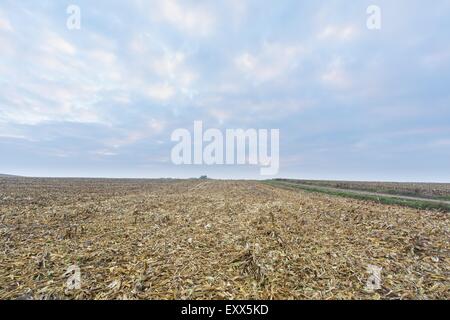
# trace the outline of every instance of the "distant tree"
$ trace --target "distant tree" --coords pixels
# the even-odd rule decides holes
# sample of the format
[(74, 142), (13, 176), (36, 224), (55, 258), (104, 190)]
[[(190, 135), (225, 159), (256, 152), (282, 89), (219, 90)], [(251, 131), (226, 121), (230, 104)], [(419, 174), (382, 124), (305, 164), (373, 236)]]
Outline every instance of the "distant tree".
[(202, 180), (204, 180), (208, 179), (207, 175), (203, 175), (199, 178)]

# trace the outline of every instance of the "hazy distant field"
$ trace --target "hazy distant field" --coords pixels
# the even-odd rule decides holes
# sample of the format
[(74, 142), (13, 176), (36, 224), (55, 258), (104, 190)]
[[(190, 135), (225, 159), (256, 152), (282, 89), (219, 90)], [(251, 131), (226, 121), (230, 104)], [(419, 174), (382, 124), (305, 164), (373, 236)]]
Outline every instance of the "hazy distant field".
[[(1, 178), (0, 183), (0, 299), (30, 298), (37, 299), (205, 299), (209, 298), (232, 299), (414, 299), (450, 299), (449, 266), (449, 214), (441, 212), (421, 210), (293, 190), (286, 190), (256, 182), (197, 180), (122, 180)], [(382, 267), (382, 288), (373, 292), (366, 291), (368, 265)], [(81, 274), (81, 288), (71, 290), (66, 287), (67, 280), (66, 269), (72, 265), (79, 266)]]
[(344, 189), (360, 190), (397, 195), (409, 196), (445, 200), (450, 200), (450, 183), (409, 183), (387, 182), (366, 182), (344, 181), (305, 180), (282, 179), (282, 181), (288, 181), (294, 183), (298, 183), (316, 186), (321, 186)]

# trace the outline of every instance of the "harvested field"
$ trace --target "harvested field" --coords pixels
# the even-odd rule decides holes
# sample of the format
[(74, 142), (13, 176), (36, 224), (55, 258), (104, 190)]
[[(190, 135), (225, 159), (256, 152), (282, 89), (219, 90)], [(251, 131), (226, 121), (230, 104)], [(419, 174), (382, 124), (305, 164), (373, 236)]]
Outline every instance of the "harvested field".
[(450, 200), (450, 183), (410, 183), (388, 182), (369, 182), (347, 181), (336, 181), (314, 180), (277, 179), (277, 180), (314, 186), (318, 186), (344, 189), (357, 190), (396, 195), (408, 196), (442, 200)]
[[(450, 299), (449, 217), (447, 213), (384, 205), (333, 196), (281, 189), (255, 182), (226, 181), (41, 179), (5, 178), (0, 181), (0, 299), (32, 298), (37, 299), (444, 299)], [(368, 264), (382, 268), (381, 288), (372, 292), (366, 290)], [(81, 289), (67, 289), (67, 268), (73, 265), (80, 267)]]

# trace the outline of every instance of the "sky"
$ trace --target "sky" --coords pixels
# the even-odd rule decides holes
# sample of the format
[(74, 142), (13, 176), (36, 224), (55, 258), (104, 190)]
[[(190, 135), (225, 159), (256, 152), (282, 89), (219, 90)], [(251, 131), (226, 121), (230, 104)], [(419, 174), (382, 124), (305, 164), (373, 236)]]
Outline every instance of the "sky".
[[(205, 174), (212, 178), (261, 179), (259, 167), (246, 165), (174, 165), (171, 160), (171, 133), (178, 128), (192, 130), (194, 121), (201, 120), (205, 128), (232, 129), (280, 129), (280, 169), (276, 177), (315, 179), (450, 182), (450, 1), (388, 0), (275, 1), (235, 0), (224, 1), (140, 0), (117, 1), (1, 0), (0, 5), (0, 173), (33, 176), (89, 177), (186, 178)], [(366, 26), (368, 5), (377, 5), (381, 10), (381, 30), (371, 30)], [(78, 5), (81, 14), (80, 29), (68, 29), (68, 5)]]

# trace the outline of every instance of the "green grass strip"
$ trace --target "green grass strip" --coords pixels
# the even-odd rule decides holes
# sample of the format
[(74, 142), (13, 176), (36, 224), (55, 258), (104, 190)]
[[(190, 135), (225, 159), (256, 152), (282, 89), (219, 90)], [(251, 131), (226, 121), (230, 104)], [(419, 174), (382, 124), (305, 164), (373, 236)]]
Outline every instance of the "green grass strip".
[(262, 182), (272, 186), (285, 188), (293, 190), (300, 189), (308, 192), (319, 193), (361, 200), (367, 200), (376, 202), (381, 204), (392, 205), (398, 205), (424, 210), (438, 210), (448, 212), (450, 212), (450, 205), (444, 203), (430, 202), (425, 199), (421, 200), (407, 199), (392, 197), (388, 197), (381, 195), (372, 195), (360, 194), (345, 190), (339, 191), (332, 190), (311, 186), (305, 187), (305, 186), (296, 184), (271, 180), (267, 180)]

